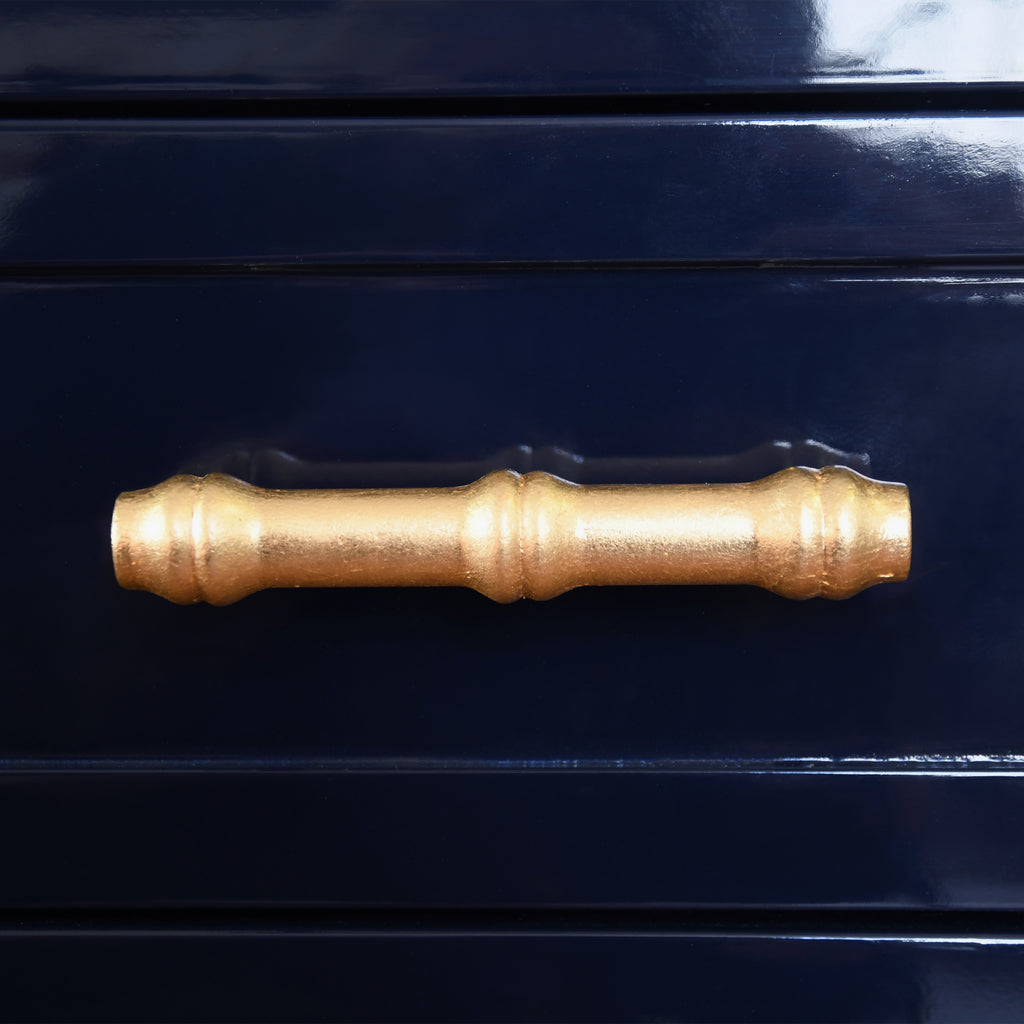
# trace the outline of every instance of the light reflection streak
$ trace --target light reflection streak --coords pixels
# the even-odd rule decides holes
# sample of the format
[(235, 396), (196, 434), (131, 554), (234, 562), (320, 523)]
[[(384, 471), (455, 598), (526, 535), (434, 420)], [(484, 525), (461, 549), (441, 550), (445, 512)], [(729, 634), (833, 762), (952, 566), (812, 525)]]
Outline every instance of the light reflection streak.
[(895, 83), (1019, 81), (1024, 75), (1024, 4), (1010, 0), (945, 0), (941, 3), (900, 0), (815, 0), (814, 8), (817, 36), (810, 82), (836, 84), (864, 81)]
[(428, 775), (468, 773), (478, 775), (531, 773), (546, 774), (687, 774), (694, 775), (938, 777), (964, 779), (987, 778), (1024, 779), (1024, 755), (965, 754), (961, 755), (908, 755), (887, 757), (681, 758), (569, 758), (559, 759), (404, 757), (218, 757), (198, 758), (185, 756), (154, 758), (0, 758), (0, 775), (137, 773), (176, 774), (218, 773)]
[(984, 276), (937, 276), (914, 276), (898, 277), (888, 276), (828, 277), (829, 283), (868, 284), (891, 283), (898, 284), (917, 283), (933, 285), (968, 286), (1013, 285), (1024, 285), (1024, 278)]

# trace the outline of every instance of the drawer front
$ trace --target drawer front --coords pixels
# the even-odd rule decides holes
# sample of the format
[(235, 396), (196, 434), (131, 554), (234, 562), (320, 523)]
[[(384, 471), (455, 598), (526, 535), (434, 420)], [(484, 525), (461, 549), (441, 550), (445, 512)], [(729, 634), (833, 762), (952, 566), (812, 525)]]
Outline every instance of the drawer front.
[[(609, 4), (300, 4), (273, 14), (260, 5), (0, 5), (23, 49), (0, 46), (0, 306), (7, 385), (9, 592), (0, 693), (0, 923), (10, 1019), (183, 1019), (201, 1005), (217, 1019), (1013, 1019), (1018, 1016), (1024, 835), (1022, 831), (1024, 551), (1019, 543), (1022, 332), (1021, 121), (1009, 102), (1018, 71), (991, 46), (969, 67), (920, 58), (951, 25), (947, 12), (910, 27), (920, 60), (894, 42), (851, 73), (837, 11), (822, 4), (810, 33), (803, 5)], [(113, 497), (180, 472), (228, 471), (264, 485), (471, 480), (481, 465), (541, 468), (586, 481), (748, 479), (803, 462), (841, 461), (910, 487), (915, 539), (911, 579), (840, 602), (792, 602), (744, 587), (596, 589), (505, 607), (457, 590), (260, 592), (229, 608), (181, 607), (116, 587), (107, 540)], [(1006, 4), (984, 24), (1008, 37), (1018, 15)], [(491, 31), (508, 44), (503, 58), (479, 42)]]

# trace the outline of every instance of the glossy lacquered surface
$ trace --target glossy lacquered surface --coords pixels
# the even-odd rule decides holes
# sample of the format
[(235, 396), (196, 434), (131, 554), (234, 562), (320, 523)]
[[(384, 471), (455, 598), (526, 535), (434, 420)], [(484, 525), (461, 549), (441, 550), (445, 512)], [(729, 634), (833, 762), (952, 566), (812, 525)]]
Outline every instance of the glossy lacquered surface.
[[(1022, 483), (1006, 460), (1017, 434), (1021, 282), (1010, 273), (751, 270), (514, 273), (8, 281), (0, 295), (16, 376), (7, 402), (10, 473), (23, 489), (4, 509), (19, 600), (8, 609), (0, 738), (7, 761), (0, 806), (8, 824), (6, 905), (385, 904), (391, 905), (700, 904), (1020, 907), (1024, 893), (1015, 808), (1021, 785), (1019, 630), (1024, 575), (1017, 535)], [(120, 489), (273, 446), (307, 460), (476, 459), (536, 437), (593, 456), (741, 453), (777, 437), (812, 437), (869, 457), (872, 475), (906, 480), (915, 498), (915, 566), (909, 582), (839, 603), (790, 603), (754, 589), (579, 591), (549, 604), (501, 607), (463, 591), (263, 592), (231, 608), (182, 608), (116, 587), (107, 538), (111, 502)], [(162, 359), (197, 369), (186, 378), (158, 370)], [(20, 495), (56, 494), (41, 504)]]
[[(7, 555), (20, 599), (8, 610), (7, 685), (0, 693), (0, 741), (10, 757), (405, 757), (510, 759), (783, 758), (1020, 755), (1019, 623), (1024, 584), (1018, 517), (1024, 485), (1007, 460), (1017, 439), (1022, 285), (1010, 274), (735, 271), (544, 272), (280, 278), (8, 282), (0, 295), (15, 384), (6, 407), (10, 470), (20, 495), (4, 507), (8, 535), (24, 538)], [(907, 482), (914, 501), (914, 566), (907, 584), (872, 589), (846, 603), (790, 603), (751, 589), (583, 590), (543, 605), (501, 607), (460, 591), (262, 593), (228, 609), (180, 608), (117, 588), (109, 553), (109, 519), (115, 495), (184, 469), (216, 470), (209, 453), (274, 446), (313, 460), (477, 458), (535, 438), (593, 456), (737, 453), (770, 439), (805, 437), (871, 456), (870, 475)], [(61, 500), (26, 501), (56, 487)]]
[[(1001, 3), (103, 4), (0, 4), (0, 320), (3, 342), (6, 602), (0, 663), (0, 1016), (21, 1020), (627, 1020), (996, 1020), (1021, 1018), (1024, 550), (1019, 541), (1022, 352), (1020, 6)], [(180, 472), (232, 472), (266, 486), (460, 484), (506, 454), (515, 469), (555, 471), (590, 483), (754, 479), (795, 463), (843, 462), (876, 478), (906, 481), (915, 501), (911, 579), (840, 603), (793, 603), (750, 588), (581, 590), (547, 604), (497, 606), (468, 591), (265, 592), (229, 608), (181, 607), (117, 588), (108, 550), (113, 497)]]
[[(888, 940), (760, 936), (548, 934), (347, 934), (327, 928), (295, 935), (269, 929), (249, 933), (97, 933), (88, 929), (0, 939), (0, 952), (11, 975), (4, 999), (13, 1017), (26, 1021), (176, 1021), (194, 1018), (196, 1001), (202, 1001), (203, 1017), (227, 1021), (287, 1022), (296, 1019), (382, 1021), (612, 1021), (631, 1020), (852, 1022), (898, 1020), (1019, 1020), (1022, 943), (950, 935), (937, 941), (897, 935)], [(73, 1005), (59, 998), (64, 990), (77, 994)], [(55, 966), (59, 966), (60, 986), (51, 982)]]
[(526, 261), (673, 261), (793, 259), (903, 259), (1019, 256), (1024, 248), (1019, 222), (1024, 122), (1014, 117), (640, 117), (280, 119), (177, 121), (11, 121), (0, 127), (0, 263), (145, 263), (402, 264)]
[(0, 95), (51, 99), (278, 98), (489, 96), (607, 96), (694, 93), (709, 95), (783, 89), (808, 94), (823, 88), (1019, 83), (1024, 67), (1018, 41), (1024, 22), (1019, 6), (994, 0), (962, 0), (938, 5), (850, 0), (729, 0), (608, 0), (536, 2), (529, 0), (402, 0), (274, 4), (253, 0), (160, 4), (103, 0), (39, 4), (24, 0), (0, 4), (5, 29), (0, 47)]
[(7, 908), (223, 909), (336, 908), (584, 908), (645, 912), (700, 907), (714, 921), (715, 908), (883, 911), (909, 907), (938, 914), (974, 910), (1009, 911), (999, 925), (1019, 928), (1017, 915), (1024, 900), (1024, 854), (1016, 821), (1022, 786), (1020, 771), (957, 764), (788, 765), (601, 762), (416, 764), (394, 757), (367, 766), (351, 761), (294, 763), (256, 757), (228, 766), (203, 758), (26, 769), (6, 767), (0, 798), (8, 835), (0, 897)]

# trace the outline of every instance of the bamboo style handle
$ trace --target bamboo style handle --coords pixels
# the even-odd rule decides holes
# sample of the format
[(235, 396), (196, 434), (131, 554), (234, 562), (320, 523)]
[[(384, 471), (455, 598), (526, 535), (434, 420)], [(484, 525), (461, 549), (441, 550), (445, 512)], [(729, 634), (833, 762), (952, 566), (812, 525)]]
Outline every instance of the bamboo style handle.
[(495, 471), (468, 485), (449, 488), (350, 490), (268, 490), (219, 474), (174, 477), (156, 486), (118, 496), (110, 534), (116, 577), (124, 588), (151, 591), (177, 603), (229, 604), (262, 588), (325, 586), (468, 586), (501, 603), (525, 597), (544, 600), (579, 586), (641, 584), (752, 584), (791, 598), (846, 598), (876, 583), (906, 579), (912, 554), (909, 494), (904, 484), (876, 482), (842, 466), (822, 469), (790, 468), (749, 484), (579, 486), (543, 472)]

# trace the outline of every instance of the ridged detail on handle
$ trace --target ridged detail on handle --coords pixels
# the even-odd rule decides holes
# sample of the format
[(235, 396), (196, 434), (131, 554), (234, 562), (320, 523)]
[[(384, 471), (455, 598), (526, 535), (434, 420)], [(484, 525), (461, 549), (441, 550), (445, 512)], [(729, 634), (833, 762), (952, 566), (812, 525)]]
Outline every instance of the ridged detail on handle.
[(226, 604), (267, 587), (327, 586), (466, 585), (501, 603), (525, 597), (544, 600), (581, 585), (752, 583), (791, 598), (846, 598), (876, 583), (906, 579), (911, 557), (910, 505), (905, 485), (873, 481), (843, 467), (787, 469), (757, 482), (727, 485), (579, 486), (542, 472), (497, 471), (461, 488), (277, 491), (254, 487), (224, 475), (178, 476), (152, 488), (122, 494), (115, 505), (111, 538), (116, 577), (128, 589), (149, 590), (175, 602)]

